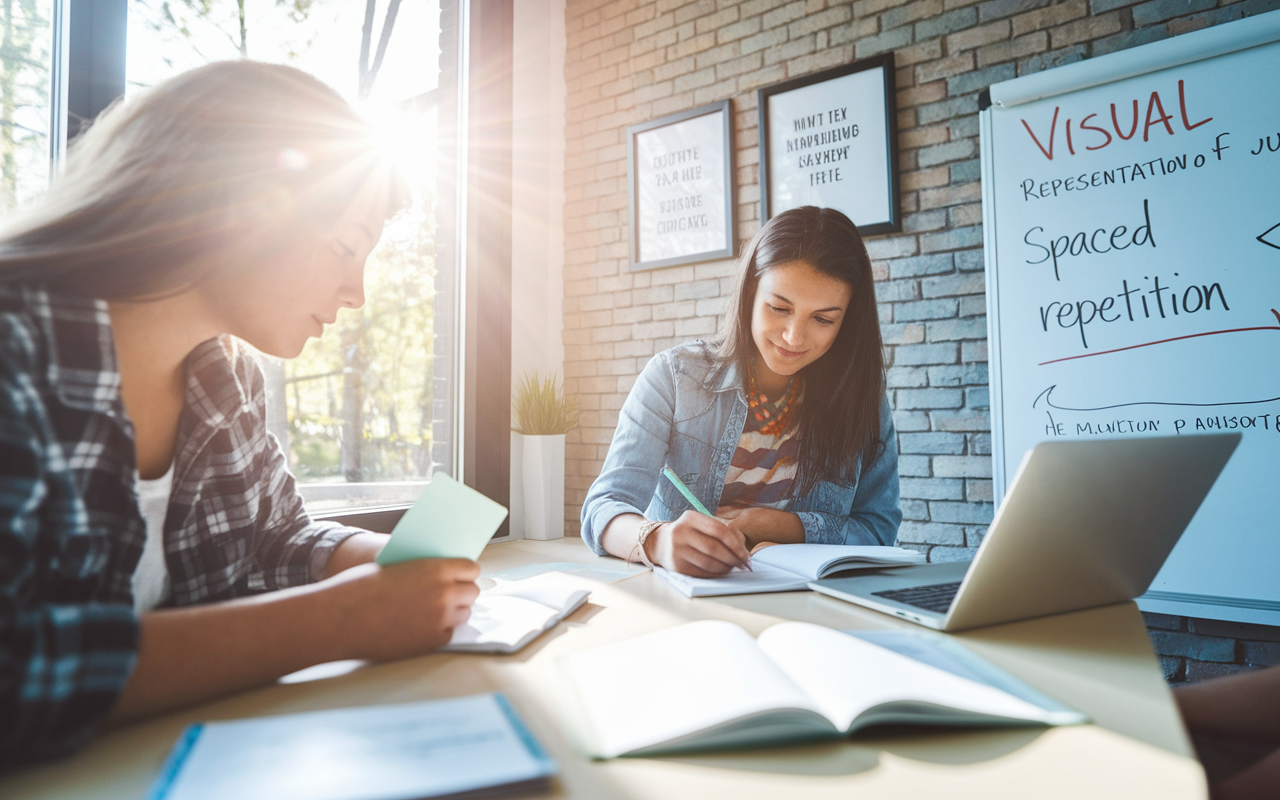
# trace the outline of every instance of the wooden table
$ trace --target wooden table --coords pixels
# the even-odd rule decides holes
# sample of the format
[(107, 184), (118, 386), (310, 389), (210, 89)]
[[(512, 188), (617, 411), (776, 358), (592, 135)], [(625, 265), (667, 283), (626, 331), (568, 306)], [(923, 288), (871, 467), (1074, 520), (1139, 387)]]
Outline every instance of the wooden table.
[[(585, 607), (519, 653), (509, 656), (437, 654), (386, 664), (312, 669), (311, 676), (330, 672), (338, 675), (280, 684), (107, 732), (76, 757), (0, 778), (0, 798), (142, 798), (180, 731), (191, 722), (466, 695), (500, 690), (506, 693), (562, 769), (553, 796), (590, 799), (849, 798), (1029, 800), (1157, 797), (1166, 800), (1206, 797), (1205, 782), (1154, 656), (1142, 618), (1132, 603), (988, 628), (956, 635), (970, 648), (1057, 699), (1092, 716), (1094, 725), (1047, 729), (979, 730), (898, 729), (866, 732), (848, 741), (723, 753), (596, 762), (577, 754), (562, 724), (555, 661), (567, 653), (698, 619), (716, 618), (735, 622), (755, 635), (782, 619), (802, 620), (845, 629), (912, 627), (909, 623), (811, 592), (689, 600), (646, 571), (615, 582), (602, 582)], [(568, 562), (626, 572), (620, 561), (595, 558), (577, 538), (545, 542), (519, 541), (490, 545), (481, 560), (485, 576), (540, 562)]]

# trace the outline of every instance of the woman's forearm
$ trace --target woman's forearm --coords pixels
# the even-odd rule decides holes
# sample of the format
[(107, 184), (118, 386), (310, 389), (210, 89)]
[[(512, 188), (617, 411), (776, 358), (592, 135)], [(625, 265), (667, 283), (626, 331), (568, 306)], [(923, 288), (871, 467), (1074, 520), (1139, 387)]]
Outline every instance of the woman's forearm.
[(362, 532), (353, 535), (342, 541), (331, 555), (323, 571), (323, 578), (330, 578), (345, 570), (357, 565), (374, 561), (390, 538), (388, 534), (369, 532)]
[(474, 582), (480, 571), (475, 562), (457, 559), (421, 559), (387, 567), (367, 563), (351, 567), (319, 583), (208, 605), (162, 610), (142, 615), (137, 664), (112, 714), (112, 720), (130, 719), (266, 684), (285, 674), (322, 662), (344, 659), (390, 660), (422, 654), (448, 642), (454, 627), (465, 622), (479, 589)]
[[(343, 648), (353, 640), (336, 626), (342, 617), (344, 588), (327, 582), (221, 603), (152, 612), (142, 616), (138, 664), (113, 714), (113, 719), (125, 719), (254, 687), (307, 666), (345, 657)], [(366, 531), (347, 538), (334, 550), (323, 572), (326, 579), (353, 567), (373, 561), (390, 537)]]
[(635, 561), (640, 560), (637, 546), (641, 527), (647, 520), (639, 514), (620, 514), (612, 519), (605, 528), (600, 538), (601, 547), (610, 554), (623, 559)]
[(331, 586), (321, 583), (222, 603), (152, 612), (142, 615), (137, 665), (112, 715), (113, 721), (130, 719), (252, 688), (307, 666), (348, 657), (341, 631), (341, 599)]
[(806, 541), (804, 525), (800, 518), (794, 513), (763, 507), (752, 507), (739, 511), (730, 518), (730, 526), (740, 530), (746, 538), (748, 549), (763, 543), (802, 543)]

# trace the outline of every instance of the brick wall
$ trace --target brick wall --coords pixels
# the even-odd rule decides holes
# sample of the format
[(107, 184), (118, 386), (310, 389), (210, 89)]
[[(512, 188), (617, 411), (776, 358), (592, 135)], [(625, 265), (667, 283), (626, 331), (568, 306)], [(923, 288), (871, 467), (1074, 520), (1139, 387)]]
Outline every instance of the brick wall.
[(1261, 667), (1280, 665), (1280, 627), (1190, 618), (1158, 614), (1143, 614), (1155, 649), (1159, 656), (1165, 677), (1171, 683), (1191, 682)]
[[(904, 520), (899, 541), (926, 552), (932, 562), (970, 558), (992, 517), (991, 451), (978, 147), (977, 93), (992, 83), (1275, 9), (1280, 0), (1060, 0), (745, 0), (567, 0), (565, 347), (566, 390), (580, 399), (583, 424), (568, 436), (565, 531), (577, 531), (581, 503), (606, 454), (620, 406), (645, 360), (662, 349), (713, 332), (731, 284), (733, 260), (633, 273), (628, 270), (626, 126), (715, 101), (731, 99), (734, 115), (739, 246), (759, 228), (757, 88), (891, 50), (895, 52), (903, 232), (866, 240), (874, 265), (888, 368), (888, 383), (899, 434)], [(1156, 634), (1172, 643), (1196, 638), (1190, 622), (1170, 618), (1183, 628)], [(1216, 659), (1182, 658), (1171, 676), (1193, 674), (1192, 662), (1227, 663)]]

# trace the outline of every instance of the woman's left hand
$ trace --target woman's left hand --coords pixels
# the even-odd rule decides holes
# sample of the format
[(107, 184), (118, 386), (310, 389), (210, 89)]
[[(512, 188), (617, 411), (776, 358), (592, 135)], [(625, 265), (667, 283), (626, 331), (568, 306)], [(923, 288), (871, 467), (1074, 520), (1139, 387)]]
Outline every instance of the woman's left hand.
[(716, 516), (744, 535), (748, 549), (754, 550), (758, 546), (765, 543), (803, 543), (805, 539), (804, 527), (799, 517), (793, 513), (765, 507), (751, 507), (749, 508), (723, 508), (717, 510)]

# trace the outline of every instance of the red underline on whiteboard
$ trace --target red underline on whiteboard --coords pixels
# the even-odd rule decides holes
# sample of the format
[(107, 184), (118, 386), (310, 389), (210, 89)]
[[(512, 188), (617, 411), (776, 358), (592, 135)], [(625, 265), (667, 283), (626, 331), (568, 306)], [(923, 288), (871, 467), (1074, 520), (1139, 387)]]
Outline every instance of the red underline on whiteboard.
[(1039, 363), (1040, 366), (1072, 360), (1114, 353), (1176, 341), (1228, 333), (1267, 330), (1280, 331), (1280, 326), (1262, 326), (1223, 330), (1181, 336), (1109, 350), (1083, 354), (1075, 356), (1061, 358)]

